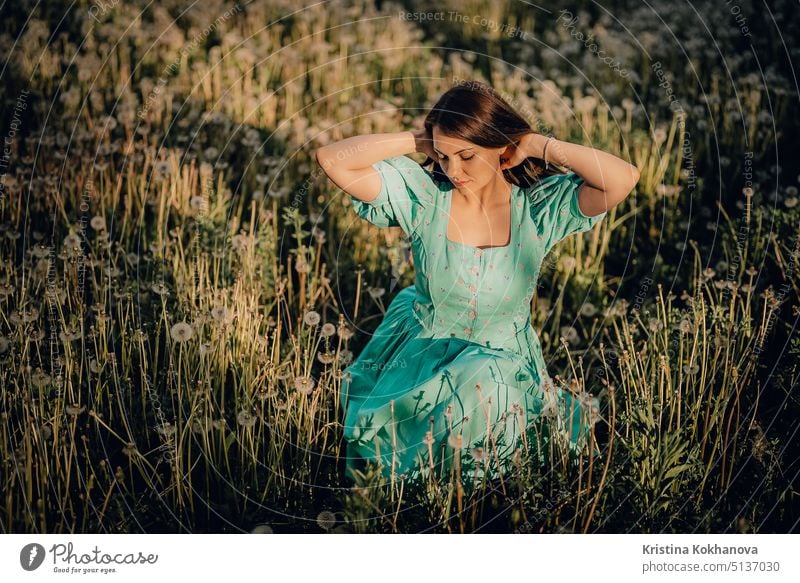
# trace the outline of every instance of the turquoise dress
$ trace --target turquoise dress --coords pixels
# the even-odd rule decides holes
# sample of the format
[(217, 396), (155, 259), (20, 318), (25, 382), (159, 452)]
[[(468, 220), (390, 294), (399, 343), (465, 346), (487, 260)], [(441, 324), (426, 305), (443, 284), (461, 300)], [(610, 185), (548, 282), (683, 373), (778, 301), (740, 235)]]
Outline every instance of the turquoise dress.
[(588, 435), (588, 405), (556, 386), (548, 376), (538, 336), (531, 324), (531, 304), (543, 258), (554, 245), (570, 234), (586, 231), (604, 218), (607, 212), (590, 218), (579, 210), (577, 195), (583, 179), (573, 172), (546, 177), (527, 189), (513, 185), (511, 196), (511, 239), (509, 245), (484, 249), (449, 240), (447, 230), (453, 185), (436, 182), (429, 172), (407, 156), (397, 156), (373, 164), (383, 179), (379, 196), (369, 203), (350, 197), (357, 215), (379, 227), (399, 226), (409, 238), (415, 269), (415, 284), (401, 290), (392, 300), (380, 325), (356, 359), (343, 372), (341, 400), (343, 410), (347, 476), (352, 478), (352, 468), (364, 468), (364, 460), (383, 461), (385, 475), (410, 476), (427, 470), (433, 461), (437, 475), (450, 470), (458, 454), (462, 472), (469, 476), (497, 477), (498, 465), (506, 475), (516, 448), (524, 448), (542, 463), (548, 438), (535, 422), (542, 417), (561, 422), (561, 435), (573, 450)]

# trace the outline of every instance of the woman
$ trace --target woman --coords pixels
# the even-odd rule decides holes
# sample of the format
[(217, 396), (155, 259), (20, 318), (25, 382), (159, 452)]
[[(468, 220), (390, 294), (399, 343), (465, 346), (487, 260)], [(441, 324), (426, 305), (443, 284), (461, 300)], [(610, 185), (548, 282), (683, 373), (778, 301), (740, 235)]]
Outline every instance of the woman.
[[(345, 372), (342, 388), (348, 475), (365, 460), (382, 461), (386, 476), (413, 475), (424, 467), (446, 472), (457, 459), (463, 471), (492, 478), (507, 471), (516, 448), (526, 448), (542, 462), (544, 437), (531, 431), (537, 418), (560, 416), (573, 449), (586, 434), (586, 423), (570, 394), (555, 388), (547, 373), (538, 337), (531, 325), (531, 303), (543, 257), (563, 237), (590, 229), (631, 192), (640, 177), (636, 168), (611, 154), (537, 134), (513, 108), (484, 83), (464, 81), (446, 91), (425, 118), (423, 131), (354, 136), (319, 148), (315, 158), (330, 179), (350, 195), (357, 214), (378, 227), (398, 226), (409, 236), (416, 272), (415, 284), (397, 293), (371, 340)], [(417, 151), (428, 156), (421, 166), (405, 155)], [(572, 169), (569, 173), (553, 173), (549, 167), (551, 161)]]

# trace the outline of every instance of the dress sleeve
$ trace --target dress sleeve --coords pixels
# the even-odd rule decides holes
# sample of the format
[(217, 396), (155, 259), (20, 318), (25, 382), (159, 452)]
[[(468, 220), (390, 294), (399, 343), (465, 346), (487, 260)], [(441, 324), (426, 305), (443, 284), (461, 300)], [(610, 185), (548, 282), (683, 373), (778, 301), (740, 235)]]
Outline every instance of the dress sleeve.
[(372, 167), (381, 175), (381, 188), (377, 198), (367, 202), (351, 196), (352, 205), (359, 216), (376, 226), (383, 227), (399, 226), (409, 236), (417, 228), (423, 210), (432, 206), (437, 188), (431, 175), (412, 159), (407, 156), (397, 156), (376, 162)]
[(584, 214), (578, 204), (578, 195), (580, 186), (586, 181), (574, 172), (563, 174), (551, 175), (540, 182), (541, 188), (533, 187), (537, 193), (535, 197), (536, 203), (531, 206), (532, 217), (539, 227), (539, 230), (545, 241), (545, 253), (562, 240), (572, 234), (587, 231), (606, 217), (607, 211), (591, 217)]

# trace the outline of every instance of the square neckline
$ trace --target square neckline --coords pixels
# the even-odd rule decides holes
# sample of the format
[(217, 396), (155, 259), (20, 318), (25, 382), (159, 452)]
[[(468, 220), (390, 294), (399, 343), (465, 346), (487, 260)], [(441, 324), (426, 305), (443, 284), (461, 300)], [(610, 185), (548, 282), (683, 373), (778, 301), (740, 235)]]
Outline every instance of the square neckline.
[(510, 205), (509, 214), (510, 218), (509, 227), (510, 232), (507, 245), (499, 246), (480, 247), (449, 239), (447, 233), (449, 229), (449, 224), (451, 216), (452, 206), (452, 198), (455, 187), (448, 190), (447, 199), (447, 203), (445, 219), (444, 237), (447, 243), (453, 243), (471, 250), (478, 250), (484, 253), (491, 250), (498, 249), (510, 249), (515, 239), (514, 233), (515, 233), (514, 225), (515, 217), (514, 213), (515, 199), (515, 193), (520, 187), (512, 182), (512, 189), (510, 195)]

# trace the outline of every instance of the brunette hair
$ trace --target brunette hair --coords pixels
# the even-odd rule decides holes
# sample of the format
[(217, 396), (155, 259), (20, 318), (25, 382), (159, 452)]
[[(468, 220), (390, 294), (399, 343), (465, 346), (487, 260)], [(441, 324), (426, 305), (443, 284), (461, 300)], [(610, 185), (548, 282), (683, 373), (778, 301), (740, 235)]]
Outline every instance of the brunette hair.
[[(525, 135), (533, 131), (529, 123), (490, 86), (478, 81), (466, 81), (462, 80), (446, 91), (425, 117), (424, 126), (431, 140), (433, 127), (438, 126), (441, 132), (449, 136), (459, 138), (482, 147), (497, 148), (512, 145)], [(552, 165), (546, 170), (544, 160), (534, 157), (527, 157), (523, 162), (514, 167), (502, 170), (506, 179), (520, 187), (527, 187), (548, 176), (563, 173), (552, 169)], [(449, 183), (449, 179), (436, 160), (427, 157), (421, 165), (425, 167), (433, 163), (432, 175), (435, 180)]]

